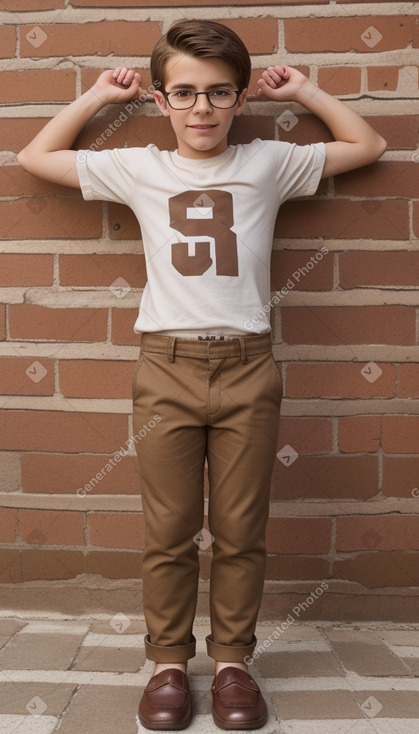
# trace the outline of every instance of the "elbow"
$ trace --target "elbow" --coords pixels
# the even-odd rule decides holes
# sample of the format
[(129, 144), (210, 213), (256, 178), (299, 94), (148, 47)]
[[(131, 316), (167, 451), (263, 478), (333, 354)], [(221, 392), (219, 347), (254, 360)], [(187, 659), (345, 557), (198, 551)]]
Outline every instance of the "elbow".
[(378, 135), (377, 137), (376, 152), (376, 156), (375, 160), (378, 160), (383, 155), (387, 148), (387, 142), (382, 136)]
[(24, 170), (28, 171), (28, 162), (26, 153), (26, 149), (23, 149), (17, 153), (17, 160), (19, 164)]

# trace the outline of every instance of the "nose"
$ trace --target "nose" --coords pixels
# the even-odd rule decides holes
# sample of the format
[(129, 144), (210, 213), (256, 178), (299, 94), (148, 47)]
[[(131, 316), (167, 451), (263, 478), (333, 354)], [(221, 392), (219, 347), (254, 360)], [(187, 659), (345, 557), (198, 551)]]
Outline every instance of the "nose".
[(213, 108), (209, 102), (205, 94), (198, 94), (193, 108), (194, 112), (198, 114), (204, 112), (211, 112)]

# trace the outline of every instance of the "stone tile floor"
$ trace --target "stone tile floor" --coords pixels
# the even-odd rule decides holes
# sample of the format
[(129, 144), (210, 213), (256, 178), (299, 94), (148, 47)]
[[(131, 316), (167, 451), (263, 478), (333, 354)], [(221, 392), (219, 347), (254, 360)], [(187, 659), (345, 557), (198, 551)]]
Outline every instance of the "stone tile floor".
[[(266, 697), (270, 714), (267, 724), (259, 730), (261, 734), (419, 734), (419, 624), (365, 623), (344, 624), (329, 622), (298, 623), (290, 624), (262, 623), (257, 627), (258, 649), (251, 671)], [(143, 641), (145, 627), (142, 619), (130, 619), (122, 614), (101, 618), (0, 617), (0, 734), (137, 734), (136, 711), (143, 688), (152, 673), (152, 663), (145, 660)], [(204, 639), (208, 631), (208, 620), (202, 619), (196, 622), (197, 656), (190, 662), (189, 673), (195, 716), (188, 731), (207, 734), (220, 731), (212, 721), (210, 688), (213, 675), (213, 662), (206, 656)]]

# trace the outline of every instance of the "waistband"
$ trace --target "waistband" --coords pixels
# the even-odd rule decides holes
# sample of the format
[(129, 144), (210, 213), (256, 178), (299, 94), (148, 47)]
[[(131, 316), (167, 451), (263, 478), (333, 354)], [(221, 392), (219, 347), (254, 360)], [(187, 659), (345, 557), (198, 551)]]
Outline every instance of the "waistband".
[(242, 363), (246, 363), (248, 356), (266, 353), (272, 350), (271, 333), (252, 336), (242, 336), (232, 337), (225, 340), (202, 340), (159, 335), (152, 333), (146, 332), (141, 334), (141, 351), (161, 354), (166, 354), (169, 362), (174, 362), (175, 356), (200, 358), (201, 359), (221, 359), (231, 357), (240, 357)]

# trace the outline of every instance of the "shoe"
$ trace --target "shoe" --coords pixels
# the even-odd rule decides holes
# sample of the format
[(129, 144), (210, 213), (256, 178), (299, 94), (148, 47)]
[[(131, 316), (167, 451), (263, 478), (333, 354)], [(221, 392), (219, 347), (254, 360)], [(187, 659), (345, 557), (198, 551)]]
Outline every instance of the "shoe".
[(267, 721), (267, 708), (261, 692), (258, 686), (251, 676), (243, 670), (233, 667), (228, 667), (221, 670), (214, 679), (212, 687), (213, 701), (212, 713), (215, 724), (220, 728), (226, 730), (244, 730), (261, 728)]
[(170, 668), (151, 677), (145, 689), (139, 705), (138, 720), (145, 729), (157, 730), (179, 730), (184, 729), (190, 724), (192, 716), (190, 691), (186, 674), (176, 668)]

